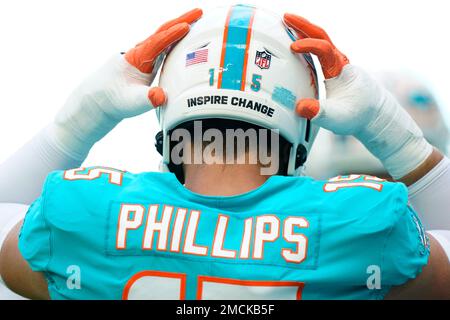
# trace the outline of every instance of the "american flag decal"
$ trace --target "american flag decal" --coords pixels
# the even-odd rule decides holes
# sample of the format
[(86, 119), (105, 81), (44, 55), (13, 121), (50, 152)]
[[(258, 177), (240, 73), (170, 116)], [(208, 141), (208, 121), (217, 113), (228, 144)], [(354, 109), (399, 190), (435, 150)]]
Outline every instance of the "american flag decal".
[(186, 57), (186, 66), (189, 66), (205, 62), (209, 61), (208, 60), (208, 50), (206, 47), (205, 49), (201, 49), (187, 54)]

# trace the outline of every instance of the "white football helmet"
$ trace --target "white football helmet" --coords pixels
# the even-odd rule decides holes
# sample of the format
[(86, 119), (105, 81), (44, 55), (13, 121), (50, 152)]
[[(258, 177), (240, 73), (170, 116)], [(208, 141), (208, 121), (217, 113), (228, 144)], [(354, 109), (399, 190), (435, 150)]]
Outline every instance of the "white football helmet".
[(296, 55), (291, 52), (290, 45), (297, 37), (284, 24), (282, 18), (268, 11), (245, 5), (236, 5), (229, 8), (219, 8), (205, 12), (202, 18), (193, 25), (188, 35), (176, 45), (166, 58), (160, 76), (160, 86), (167, 92), (168, 101), (166, 106), (157, 109), (157, 114), (162, 131), (157, 139), (163, 158), (163, 170), (167, 171), (170, 161), (169, 132), (177, 126), (187, 121), (218, 118), (243, 121), (269, 129), (278, 129), (280, 135), (292, 144), (288, 166), (288, 175), (299, 175), (303, 164), (319, 128), (295, 114), (296, 100), (304, 98), (318, 98), (317, 76), (311, 57), (307, 55)]

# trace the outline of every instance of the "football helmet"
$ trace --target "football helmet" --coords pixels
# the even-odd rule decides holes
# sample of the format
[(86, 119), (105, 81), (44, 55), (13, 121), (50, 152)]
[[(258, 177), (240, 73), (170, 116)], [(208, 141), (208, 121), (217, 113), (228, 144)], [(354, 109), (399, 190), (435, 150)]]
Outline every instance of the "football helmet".
[(163, 170), (168, 172), (170, 161), (170, 131), (179, 125), (192, 120), (215, 119), (226, 119), (242, 121), (265, 128), (278, 130), (279, 134), (291, 144), (287, 175), (299, 175), (308, 153), (318, 131), (318, 127), (295, 114), (295, 104), (298, 99), (318, 97), (317, 75), (311, 56), (294, 54), (289, 47), (298, 37), (283, 23), (282, 18), (268, 11), (245, 5), (236, 5), (229, 8), (218, 8), (205, 12), (202, 18), (193, 25), (188, 35), (175, 46), (165, 59), (161, 73), (159, 85), (164, 89), (167, 95), (167, 105), (156, 110), (162, 131), (157, 136), (157, 146), (163, 157)]

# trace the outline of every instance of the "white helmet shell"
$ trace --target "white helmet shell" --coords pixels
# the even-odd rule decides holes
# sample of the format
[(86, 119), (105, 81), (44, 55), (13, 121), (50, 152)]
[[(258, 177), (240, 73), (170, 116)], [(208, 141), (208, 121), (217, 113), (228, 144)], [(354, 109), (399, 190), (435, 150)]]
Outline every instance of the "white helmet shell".
[(187, 121), (214, 118), (230, 119), (248, 122), (269, 129), (278, 129), (281, 136), (292, 144), (288, 169), (289, 176), (302, 172), (296, 166), (297, 148), (302, 144), (306, 152), (310, 149), (319, 128), (294, 114), (297, 99), (317, 97), (317, 77), (311, 57), (307, 55), (296, 55), (291, 52), (290, 46), (295, 38), (293, 34), (284, 24), (282, 19), (268, 11), (245, 5), (236, 5), (229, 8), (218, 8), (204, 13), (203, 17), (193, 25), (188, 35), (176, 45), (165, 60), (160, 78), (160, 85), (168, 95), (168, 104), (157, 111), (163, 135), (163, 161), (166, 168), (169, 162), (168, 131)]

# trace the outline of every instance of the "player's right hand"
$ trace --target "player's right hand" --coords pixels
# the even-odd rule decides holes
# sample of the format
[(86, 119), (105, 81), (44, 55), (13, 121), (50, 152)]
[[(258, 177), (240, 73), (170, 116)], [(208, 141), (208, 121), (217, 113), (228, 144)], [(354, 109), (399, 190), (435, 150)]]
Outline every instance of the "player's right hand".
[(295, 53), (312, 53), (318, 57), (325, 77), (327, 98), (322, 100), (304, 99), (297, 102), (296, 110), (299, 115), (312, 121), (316, 124), (337, 134), (348, 135), (353, 135), (363, 143), (367, 149), (381, 161), (391, 176), (397, 179), (404, 177), (422, 164), (431, 155), (432, 147), (424, 138), (421, 130), (409, 115), (394, 98), (362, 69), (350, 64), (346, 56), (337, 49), (325, 31), (302, 17), (292, 14), (285, 14), (284, 19), (285, 23), (296, 31), (300, 39), (291, 44), (291, 50)]
[(166, 99), (163, 89), (158, 87), (152, 88), (150, 86), (154, 79), (165, 52), (189, 32), (190, 25), (202, 17), (202, 10), (194, 9), (175, 19), (164, 24), (152, 35), (125, 54), (118, 54), (114, 56), (104, 65), (81, 83), (79, 87), (73, 92), (55, 118), (54, 130), (56, 139), (60, 146), (70, 145), (70, 152), (78, 154), (82, 158), (92, 146), (125, 118), (136, 116), (164, 104)]

